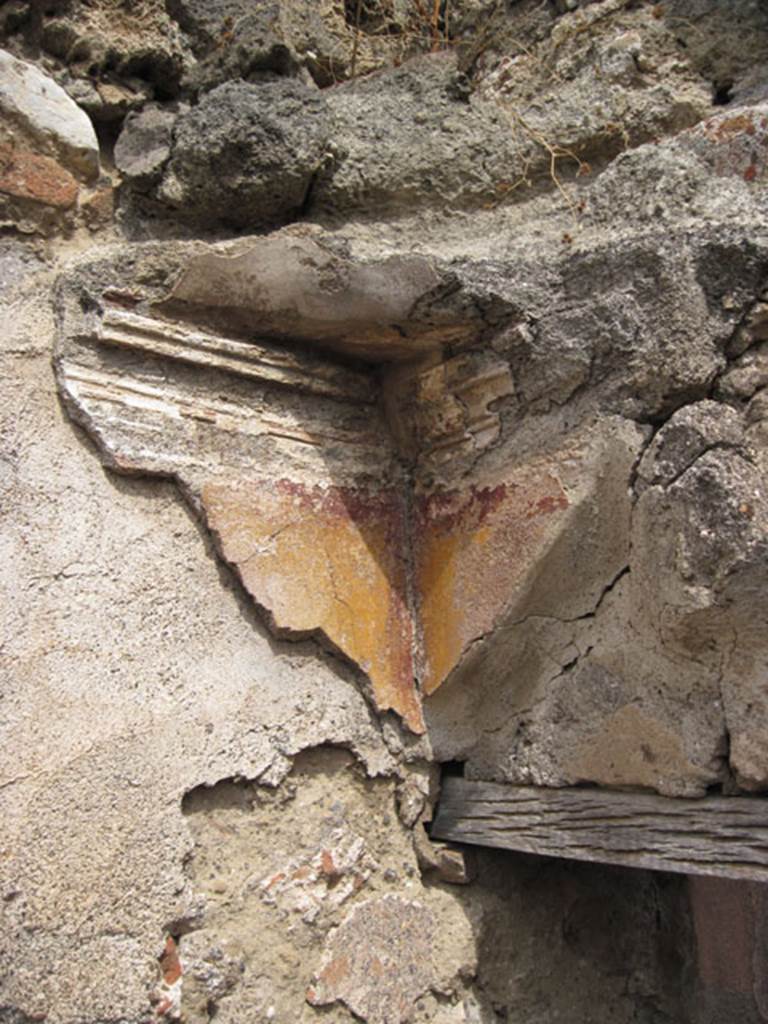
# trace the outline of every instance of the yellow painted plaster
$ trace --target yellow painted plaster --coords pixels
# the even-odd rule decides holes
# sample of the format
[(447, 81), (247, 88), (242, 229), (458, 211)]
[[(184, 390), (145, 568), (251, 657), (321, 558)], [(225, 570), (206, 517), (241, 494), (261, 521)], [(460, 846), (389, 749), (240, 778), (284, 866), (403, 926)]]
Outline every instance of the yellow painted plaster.
[(224, 556), (236, 567), (245, 586), (259, 604), (269, 612), (277, 628), (297, 632), (320, 631), (368, 675), (379, 708), (396, 710), (414, 732), (423, 732), (420, 700), (415, 686), (413, 660), (413, 627), (407, 605), (403, 513), (396, 495), (366, 495), (337, 488), (308, 488), (283, 481), (271, 485), (211, 483), (204, 488), (202, 497), (210, 527), (218, 536)]

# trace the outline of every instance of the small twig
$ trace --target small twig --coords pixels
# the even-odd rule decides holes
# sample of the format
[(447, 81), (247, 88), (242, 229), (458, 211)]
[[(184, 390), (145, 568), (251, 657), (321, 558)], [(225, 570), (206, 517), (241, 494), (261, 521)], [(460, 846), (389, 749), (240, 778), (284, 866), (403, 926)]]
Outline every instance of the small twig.
[(571, 159), (577, 164), (577, 175), (589, 172), (589, 165), (583, 161), (571, 150), (557, 144), (553, 144), (540, 132), (527, 123), (525, 119), (516, 111), (512, 111), (512, 116), (534, 141), (541, 146), (549, 155), (549, 176), (561, 195), (569, 209), (575, 221), (578, 219), (577, 215), (579, 208), (565, 188), (557, 173), (557, 161), (561, 159)]
[(359, 40), (362, 0), (356, 0), (354, 34), (353, 45), (350, 63), (350, 76), (352, 79), (355, 75)]

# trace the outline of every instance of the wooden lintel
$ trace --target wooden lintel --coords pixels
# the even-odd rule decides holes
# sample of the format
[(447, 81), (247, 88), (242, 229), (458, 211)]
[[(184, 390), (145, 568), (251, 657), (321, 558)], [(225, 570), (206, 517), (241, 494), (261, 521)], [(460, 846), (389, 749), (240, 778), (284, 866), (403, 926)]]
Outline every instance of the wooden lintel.
[(444, 783), (437, 814), (431, 829), (432, 838), (541, 855), (696, 875), (705, 875), (768, 882), (768, 799), (755, 797), (708, 797), (700, 799), (678, 799), (643, 793), (575, 788), (553, 789), (496, 784), (449, 776)]

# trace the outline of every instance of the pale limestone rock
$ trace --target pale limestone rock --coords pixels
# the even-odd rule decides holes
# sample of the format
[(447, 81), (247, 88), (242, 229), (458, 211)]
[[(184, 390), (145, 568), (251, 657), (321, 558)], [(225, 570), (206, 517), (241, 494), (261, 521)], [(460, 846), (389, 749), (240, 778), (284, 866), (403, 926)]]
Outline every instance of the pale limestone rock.
[(56, 82), (33, 65), (20, 60), (0, 49), (0, 109), (4, 116), (6, 133), (14, 125), (42, 147), (43, 151), (55, 155), (64, 166), (88, 178), (97, 177), (99, 169), (99, 147), (94, 129), (88, 117)]

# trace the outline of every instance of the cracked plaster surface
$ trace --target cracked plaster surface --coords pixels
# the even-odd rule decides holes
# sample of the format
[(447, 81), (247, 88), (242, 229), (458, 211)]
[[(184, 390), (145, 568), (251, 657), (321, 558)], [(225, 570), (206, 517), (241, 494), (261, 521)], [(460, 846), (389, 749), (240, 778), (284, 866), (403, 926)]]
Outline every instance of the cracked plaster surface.
[[(356, 260), (335, 237), (292, 229), (251, 244), (242, 241), (210, 255), (180, 245), (150, 248), (142, 258), (161, 269), (148, 289), (131, 285), (117, 252), (108, 264), (86, 264), (61, 286), (59, 372), (64, 399), (116, 468), (174, 477), (277, 636), (313, 637), (359, 670), (361, 687), (378, 710), (394, 709), (439, 759), (466, 759), (474, 776), (551, 784), (586, 781), (646, 785), (664, 792), (693, 794), (729, 777), (727, 726), (719, 677), (726, 654), (700, 657), (679, 641), (670, 622), (702, 619), (695, 607), (672, 613), (658, 603), (658, 576), (682, 571), (673, 552), (660, 546), (687, 505), (679, 500), (696, 466), (718, 456), (741, 498), (752, 487), (734, 462), (747, 444), (742, 412), (704, 397), (735, 378), (726, 360), (672, 364), (664, 373), (674, 396), (678, 372), (700, 376), (702, 402), (684, 403), (649, 445), (651, 429), (626, 415), (641, 400), (654, 410), (656, 387), (631, 399), (611, 382), (613, 352), (596, 350), (598, 391), (569, 390), (563, 413), (558, 402), (541, 405), (524, 384), (530, 366), (519, 357), (532, 342), (514, 295), (447, 270), (436, 258)], [(747, 295), (721, 343), (732, 351), (746, 329), (758, 344), (762, 320)], [(691, 292), (683, 324), (709, 315), (706, 289)], [(259, 317), (264, 333), (253, 349), (242, 332), (248, 317)], [(681, 287), (674, 279), (657, 300), (662, 307)], [(596, 419), (590, 398), (617, 411)], [(79, 287), (91, 296), (84, 310), (71, 300)], [(478, 357), (480, 340), (499, 355)]]
[[(556, 16), (537, 3), (512, 5), (530, 55), (479, 55), (471, 75), (484, 103), (498, 104), (505, 147), (514, 123), (515, 172), (550, 160), (514, 112), (549, 95), (530, 120), (588, 149), (594, 172), (563, 180), (572, 208), (550, 178), (498, 196), (497, 151), (474, 179), (475, 145), (438, 168), (452, 199), (417, 181), (396, 120), (419, 115), (418, 142), (472, 105), (450, 97), (455, 67), (443, 54), (371, 80), (363, 131), (354, 125), (355, 82), (333, 96), (349, 145), (404, 205), (383, 218), (350, 188), (357, 160), (325, 182), (302, 215), (324, 221), (322, 198), (334, 192), (348, 217), (289, 229), (302, 242), (283, 265), (284, 234), (226, 242), (125, 243), (125, 237), (178, 237), (128, 208), (133, 179), (120, 189), (122, 223), (96, 239), (56, 239), (57, 371), (70, 424), (57, 404), (48, 367), (54, 266), (20, 242), (0, 246), (6, 328), (2, 410), (5, 610), (10, 624), (2, 643), (12, 669), (2, 708), (11, 733), (0, 777), (3, 817), (0, 1017), (58, 1022), (172, 1019), (183, 1006), (192, 1019), (318, 1019), (305, 994), (337, 953), (333, 928), (359, 925), (364, 900), (428, 907), (438, 939), (460, 938), (419, 971), (416, 1000), (399, 1014), (422, 1024), (494, 1024), (504, 1014), (527, 1023), (587, 1012), (606, 1020), (685, 1019), (681, 986), (686, 907), (655, 879), (481, 857), (477, 883), (448, 890), (423, 833), (429, 759), (466, 759), (467, 774), (519, 782), (645, 786), (673, 794), (765, 788), (765, 311), (766, 287), (764, 37), (710, 4), (627, 5), (605, 0)], [(431, 508), (435, 535), (406, 544), (403, 570), (382, 528), (370, 548), (353, 518), (336, 525), (335, 559), (322, 558), (308, 521), (274, 513), (281, 478), (313, 495), (405, 495), (405, 521), (418, 525)], [(188, 55), (163, 3), (80, 5), (76, 0), (43, 17), (48, 42), (105, 31), (119, 73), (152, 36), (151, 70), (174, 67), (173, 90)], [(413, 643), (405, 690), (380, 666), (351, 608), (368, 580), (365, 597), (382, 624), (405, 606)], [(153, 88), (97, 80), (67, 78), (108, 134)], [(243, 575), (206, 516), (205, 488), (248, 495)], [(352, 1006), (375, 1017), (362, 957), (320, 991), (327, 1020), (348, 1024)], [(352, 754), (344, 774), (307, 782), (300, 753), (317, 744)], [(298, 529), (312, 575), (273, 573)], [(431, 687), (427, 632), (446, 678), (418, 708), (413, 675)], [(733, 80), (733, 104), (713, 108), (710, 78)], [(381, 124), (399, 157), (387, 160), (365, 134)], [(626, 115), (627, 134), (603, 131), (607, 109)], [(253, 806), (215, 806), (223, 791), (254, 796)], [(358, 843), (372, 838), (387, 854), (376, 869)], [(400, 604), (390, 602), (389, 579), (405, 575)], [(82, 190), (74, 221), (81, 224), (91, 192)], [(13, 3), (1, 16), (6, 28), (26, 5)], [(429, 589), (418, 593), (417, 570), (426, 560)], [(159, 110), (168, 126), (185, 112), (181, 106)], [(290, 279), (308, 304), (292, 302)], [(187, 293), (164, 305), (182, 280)]]

